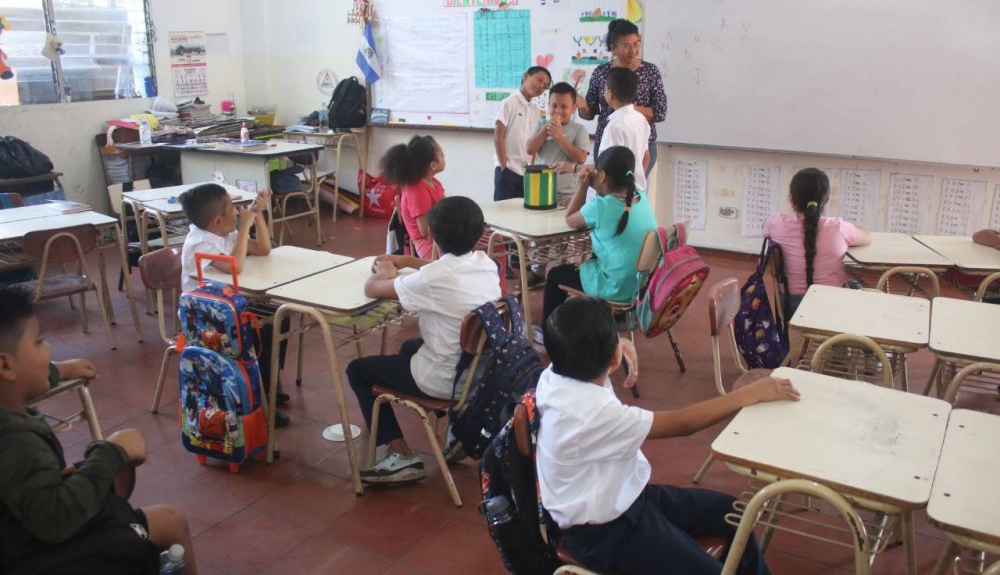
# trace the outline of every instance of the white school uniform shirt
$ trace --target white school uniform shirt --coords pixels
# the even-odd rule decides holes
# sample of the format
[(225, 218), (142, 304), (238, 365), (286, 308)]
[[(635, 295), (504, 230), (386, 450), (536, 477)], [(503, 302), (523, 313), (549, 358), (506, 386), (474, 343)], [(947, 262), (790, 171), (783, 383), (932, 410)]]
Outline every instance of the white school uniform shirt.
[(536, 390), (536, 405), (541, 419), (536, 449), (536, 466), (542, 503), (562, 529), (578, 525), (607, 523), (619, 517), (634, 503), (650, 480), (651, 466), (639, 448), (651, 429), (653, 412), (622, 404), (615, 395), (609, 379), (602, 386), (557, 375), (550, 366), (542, 374)]
[[(198, 284), (197, 278), (191, 275), (197, 271), (194, 253), (204, 253), (220, 255), (231, 255), (234, 249), (239, 235), (237, 229), (225, 236), (221, 236), (198, 227), (194, 224), (189, 224), (189, 231), (182, 249), (182, 290), (186, 292), (194, 290)], [(209, 260), (202, 260), (202, 271), (213, 262)]]
[[(527, 141), (541, 118), (540, 109), (533, 103), (528, 101), (518, 89), (502, 101), (494, 120), (499, 121), (506, 127), (505, 138), (505, 146), (508, 168), (519, 175), (523, 175), (525, 166), (529, 163), (530, 159), (527, 150)], [(495, 166), (500, 168), (500, 161), (495, 151)]]
[(482, 251), (473, 251), (461, 256), (446, 254), (420, 268), (417, 273), (399, 277), (393, 282), (398, 298), (405, 309), (418, 313), (419, 332), (424, 342), (410, 362), (411, 373), (420, 390), (432, 397), (446, 399), (452, 396), (455, 370), (461, 354), (460, 343), (460, 328), (465, 315), (484, 303), (497, 300), (501, 297), (497, 265)]
[(648, 149), (650, 133), (649, 123), (643, 115), (634, 109), (633, 105), (629, 104), (614, 111), (610, 116), (600, 143), (600, 149), (595, 151), (596, 155), (612, 146), (624, 146), (630, 149), (635, 156), (636, 168), (634, 172), (636, 188), (647, 191), (646, 177), (642, 165), (642, 161)]

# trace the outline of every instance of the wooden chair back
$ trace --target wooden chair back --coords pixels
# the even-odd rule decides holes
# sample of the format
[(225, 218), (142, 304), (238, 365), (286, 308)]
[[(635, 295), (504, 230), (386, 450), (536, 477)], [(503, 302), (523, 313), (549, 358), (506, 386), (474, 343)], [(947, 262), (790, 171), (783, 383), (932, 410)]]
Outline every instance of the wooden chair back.
[(861, 371), (868, 371), (870, 355), (864, 353), (861, 348), (868, 351), (879, 362), (881, 371), (881, 385), (889, 389), (893, 389), (893, 373), (891, 364), (884, 350), (873, 340), (865, 336), (842, 333), (829, 338), (822, 343), (816, 350), (812, 359), (810, 367), (810, 371), (848, 379), (878, 383), (878, 381), (872, 381), (864, 379), (865, 374)]
[(9, 192), (7, 193), (0, 193), (0, 209), (23, 207), (23, 199), (20, 193)]
[(146, 190), (151, 189), (151, 185), (148, 179), (131, 182), (122, 182), (111, 184), (107, 188), (109, 203), (109, 209), (115, 217), (119, 216), (123, 198), (123, 192), (128, 191)]
[[(927, 268), (912, 266), (898, 266), (890, 269), (884, 272), (878, 281), (875, 289), (880, 292), (891, 293), (890, 288), (890, 280), (897, 275), (909, 276), (902, 281), (906, 286), (905, 295), (909, 296), (914, 294), (914, 292), (920, 292), (929, 299), (940, 296), (940, 283), (935, 273)], [(922, 278), (926, 278), (930, 286), (929, 291), (921, 286), (919, 282)]]
[(525, 457), (532, 457), (532, 447), (530, 441), (530, 427), (527, 409), (522, 403), (518, 403), (514, 409), (512, 420), (512, 429), (514, 433), (516, 445), (520, 454)]
[(975, 295), (975, 301), (982, 302), (985, 295), (992, 284), (1000, 279), (1000, 272), (996, 272), (983, 279), (978, 288)]
[(44, 266), (49, 263), (63, 263), (76, 260), (82, 263), (85, 254), (96, 248), (98, 237), (95, 225), (88, 224), (65, 228), (48, 230), (41, 230), (29, 232), (23, 237), (22, 244), (25, 254), (35, 262), (40, 263)]
[(726, 338), (729, 343), (730, 350), (737, 368), (741, 374), (747, 373), (748, 369), (737, 347), (733, 326), (733, 322), (740, 306), (740, 298), (739, 283), (736, 278), (727, 278), (711, 286), (709, 292), (709, 301), (708, 305), (710, 330), (712, 346), (715, 383), (720, 396), (726, 394), (723, 384), (721, 360), (721, 347), (720, 338)]
[[(942, 399), (953, 405), (956, 403), (959, 391), (969, 378), (975, 375), (990, 373), (988, 374), (1000, 375), (1000, 364), (987, 362), (976, 362), (963, 367), (954, 377), (946, 390)], [(986, 386), (992, 390), (996, 390), (996, 381), (992, 380), (990, 385)]]
[(173, 345), (177, 341), (175, 337), (168, 333), (166, 326), (165, 300), (176, 302), (182, 285), (182, 252), (183, 246), (172, 246), (151, 252), (139, 258), (138, 266), (143, 283), (147, 290), (153, 290), (157, 292), (156, 297), (158, 322), (161, 338), (169, 345)]
[(650, 272), (654, 270), (658, 264), (662, 256), (662, 249), (658, 232), (654, 229), (649, 231), (645, 234), (636, 264), (638, 272)]
[[(460, 330), (460, 345), (463, 352), (473, 356), (473, 360), (467, 370), (462, 393), (456, 402), (454, 409), (458, 410), (463, 407), (473, 383), (482, 356), (488, 349), (489, 341), (479, 316), (474, 312), (470, 312), (464, 317)], [(498, 300), (493, 303), (502, 319), (506, 321), (508, 329), (510, 329), (508, 309), (505, 300)]]

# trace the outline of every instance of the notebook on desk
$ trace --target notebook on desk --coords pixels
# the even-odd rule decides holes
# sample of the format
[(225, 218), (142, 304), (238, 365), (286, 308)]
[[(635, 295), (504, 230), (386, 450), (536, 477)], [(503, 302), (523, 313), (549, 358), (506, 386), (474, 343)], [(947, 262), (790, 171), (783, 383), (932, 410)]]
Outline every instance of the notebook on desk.
[(90, 211), (92, 208), (88, 205), (83, 203), (63, 200), (48, 200), (45, 206), (61, 214), (66, 214)]

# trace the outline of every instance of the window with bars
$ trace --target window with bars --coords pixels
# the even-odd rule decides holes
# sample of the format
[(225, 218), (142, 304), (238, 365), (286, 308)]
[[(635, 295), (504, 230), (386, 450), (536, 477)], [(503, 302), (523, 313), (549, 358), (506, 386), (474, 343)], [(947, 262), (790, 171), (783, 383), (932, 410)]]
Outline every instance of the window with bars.
[[(6, 63), (14, 72), (10, 80), (0, 80), (0, 105), (15, 105), (141, 97), (155, 93), (155, 71), (152, 55), (152, 46), (155, 36), (150, 18), (148, 0), (0, 0), (0, 14), (4, 15), (8, 27), (0, 38), (0, 47), (7, 55)], [(53, 61), (42, 55), (48, 32), (62, 39), (64, 53)]]

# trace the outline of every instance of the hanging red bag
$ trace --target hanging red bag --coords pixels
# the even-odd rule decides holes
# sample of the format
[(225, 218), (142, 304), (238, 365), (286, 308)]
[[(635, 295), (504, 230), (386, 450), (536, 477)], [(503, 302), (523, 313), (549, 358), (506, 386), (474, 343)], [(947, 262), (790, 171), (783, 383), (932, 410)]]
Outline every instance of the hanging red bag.
[(384, 177), (370, 175), (359, 169), (357, 183), (360, 191), (364, 180), (364, 215), (380, 219), (389, 219), (393, 213), (395, 197), (399, 195), (400, 191), (397, 187), (390, 185)]

